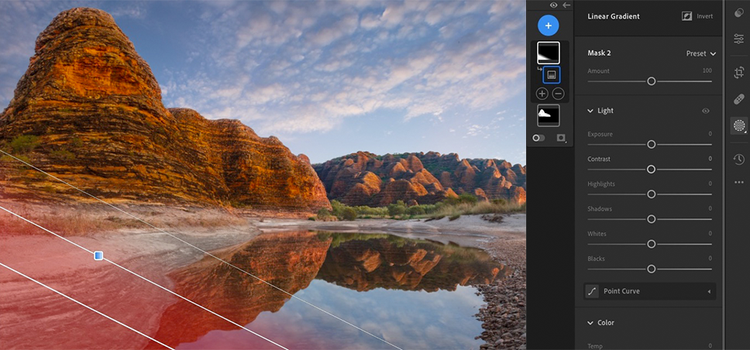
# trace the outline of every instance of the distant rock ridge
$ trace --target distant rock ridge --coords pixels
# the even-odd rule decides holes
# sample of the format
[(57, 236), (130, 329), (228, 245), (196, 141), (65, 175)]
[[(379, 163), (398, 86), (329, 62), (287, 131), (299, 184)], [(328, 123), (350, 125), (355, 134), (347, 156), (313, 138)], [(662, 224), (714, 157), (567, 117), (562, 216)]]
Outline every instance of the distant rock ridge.
[[(208, 120), (191, 109), (166, 109), (162, 102), (160, 88), (148, 65), (137, 53), (133, 45), (107, 12), (89, 8), (75, 8), (60, 13), (39, 36), (27, 71), (18, 83), (13, 99), (0, 116), (0, 148), (30, 161), (41, 169), (66, 180), (95, 195), (117, 201), (160, 203), (174, 202), (274, 209), (311, 210), (330, 206), (323, 186), (305, 155), (294, 156), (276, 137), (263, 138), (237, 120)], [(0, 160), (0, 198), (18, 198), (52, 200), (74, 197), (82, 199), (77, 192), (5, 157)]]
[(401, 200), (408, 203), (430, 204), (464, 193), (473, 194), (481, 200), (504, 199), (518, 203), (526, 203), (526, 167), (519, 164), (513, 165), (507, 161), (495, 159), (461, 159), (454, 153), (442, 155), (436, 152), (428, 152), (378, 155), (368, 152), (357, 152), (322, 163), (313, 165), (325, 187), (329, 198), (350, 205), (359, 205), (382, 206)]

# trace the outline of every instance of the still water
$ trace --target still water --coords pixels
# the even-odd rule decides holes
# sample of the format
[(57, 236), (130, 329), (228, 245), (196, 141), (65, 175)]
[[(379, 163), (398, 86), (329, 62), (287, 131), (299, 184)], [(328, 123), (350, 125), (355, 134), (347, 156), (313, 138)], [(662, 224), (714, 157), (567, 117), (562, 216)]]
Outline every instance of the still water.
[[(327, 311), (403, 349), (476, 349), (483, 342), (473, 339), (482, 332), (481, 324), (474, 316), (483, 302), (473, 285), (490, 282), (510, 274), (510, 269), (494, 261), (482, 250), (382, 234), (358, 234), (303, 231), (265, 234), (243, 244), (216, 252), (215, 255), (315, 306)], [(250, 276), (209, 257), (171, 274), (176, 292), (290, 349), (394, 349), (390, 345)], [(179, 349), (279, 349), (272, 344), (186, 302), (180, 301), (168, 307), (163, 315), (155, 338)]]

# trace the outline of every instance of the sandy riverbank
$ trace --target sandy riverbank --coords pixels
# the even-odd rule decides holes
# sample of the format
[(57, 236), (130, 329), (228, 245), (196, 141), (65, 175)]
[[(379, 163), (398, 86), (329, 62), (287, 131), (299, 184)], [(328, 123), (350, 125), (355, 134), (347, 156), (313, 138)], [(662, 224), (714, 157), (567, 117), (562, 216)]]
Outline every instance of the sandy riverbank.
[(507, 240), (525, 240), (526, 225), (525, 214), (511, 214), (503, 217), (502, 223), (495, 223), (484, 220), (478, 215), (465, 215), (453, 221), (446, 218), (430, 221), (413, 219), (407, 220), (373, 219), (350, 221), (327, 222), (296, 219), (281, 219), (275, 218), (251, 219), (252, 225), (265, 232), (272, 232), (290, 230), (314, 230), (344, 232), (358, 232), (389, 233), (409, 238), (431, 239), (444, 243), (453, 242), (461, 245), (484, 248), (484, 244), (496, 239)]

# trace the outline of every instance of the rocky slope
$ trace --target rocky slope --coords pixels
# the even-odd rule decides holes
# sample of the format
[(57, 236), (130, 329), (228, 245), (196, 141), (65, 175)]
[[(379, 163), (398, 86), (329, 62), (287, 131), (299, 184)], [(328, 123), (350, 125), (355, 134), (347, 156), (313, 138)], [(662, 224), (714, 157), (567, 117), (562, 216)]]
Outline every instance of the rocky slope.
[(325, 186), (329, 199), (335, 199), (349, 205), (359, 205), (382, 206), (401, 200), (408, 203), (430, 204), (464, 193), (470, 193), (482, 200), (501, 198), (524, 204), (526, 198), (526, 167), (518, 164), (514, 165), (502, 160), (492, 159), (460, 159), (458, 155), (453, 153), (444, 155), (436, 152), (421, 153), (410, 153), (380, 156), (366, 152), (357, 152), (319, 164), (314, 165), (315, 170)]
[[(14, 98), (0, 116), (0, 148), (95, 195), (116, 201), (168, 203), (172, 202), (297, 210), (312, 210), (330, 206), (324, 188), (305, 155), (294, 156), (276, 137), (261, 138), (250, 128), (235, 120), (208, 120), (190, 109), (166, 109), (161, 100), (161, 91), (147, 63), (137, 54), (133, 45), (109, 14), (100, 10), (85, 8), (75, 8), (59, 14), (39, 36), (27, 71), (18, 83)], [(6, 156), (0, 160), (0, 198), (49, 199), (81, 198), (76, 191), (37, 173)]]

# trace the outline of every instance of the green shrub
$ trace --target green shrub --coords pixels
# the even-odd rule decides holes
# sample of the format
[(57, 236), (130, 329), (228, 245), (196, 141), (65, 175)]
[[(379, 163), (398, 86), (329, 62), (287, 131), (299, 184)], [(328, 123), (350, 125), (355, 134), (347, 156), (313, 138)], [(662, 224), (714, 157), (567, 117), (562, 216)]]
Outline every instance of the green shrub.
[(15, 138), (11, 141), (10, 145), (14, 153), (26, 153), (30, 152), (39, 145), (39, 137), (34, 135), (23, 135)]
[(56, 150), (51, 152), (50, 155), (51, 156), (58, 159), (65, 160), (72, 160), (76, 158), (75, 154), (67, 150), (62, 149), (64, 150)]
[(422, 214), (430, 214), (436, 212), (438, 208), (443, 204), (440, 203), (436, 203), (438, 204), (434, 204), (420, 205), (418, 206), (425, 212)]
[(332, 200), (331, 203), (332, 208), (331, 213), (334, 217), (335, 216), (339, 218), (342, 216), (344, 208), (348, 207), (344, 204), (336, 200)]
[(55, 193), (57, 192), (56, 188), (50, 185), (45, 185), (39, 189), (42, 191), (48, 193)]
[(493, 204), (500, 205), (506, 205), (508, 203), (506, 199), (500, 198), (496, 198), (498, 199), (494, 199), (491, 201)]
[(478, 202), (478, 198), (475, 196), (469, 193), (464, 193), (460, 195), (459, 195), (458, 199), (459, 203), (466, 203), (473, 204)]
[(331, 213), (325, 208), (320, 208), (317, 213), (317, 219), (320, 220), (324, 221), (330, 217)]
[(347, 207), (343, 209), (341, 219), (347, 221), (352, 221), (356, 220), (357, 216), (357, 212), (352, 208), (351, 207)]
[(357, 213), (361, 217), (384, 217), (388, 215), (387, 207), (380, 207), (358, 206), (353, 207)]
[(454, 220), (461, 215), (503, 214), (515, 212), (524, 212), (526, 209), (525, 203), (521, 205), (509, 202), (505, 199), (497, 199), (490, 201), (473, 201), (474, 196), (465, 194), (460, 198), (447, 198), (443, 201), (438, 203), (431, 207), (425, 206), (425, 214), (432, 219), (438, 219), (446, 216)]
[(425, 214), (425, 210), (422, 206), (418, 205), (414, 205), (416, 206), (409, 207), (407, 211), (410, 216), (423, 215)]
[[(17, 160), (9, 156), (5, 155), (4, 154), (1, 158), (0, 156), (0, 162), (11, 163), (18, 165), (20, 165)], [(30, 161), (29, 157), (22, 155), (15, 155), (15, 157), (25, 162), (29, 163)]]
[(456, 220), (461, 217), (461, 214), (454, 214), (449, 217), (449, 221), (453, 221)]
[(77, 148), (83, 146), (83, 140), (78, 137), (74, 137), (71, 141), (72, 146)]
[(393, 217), (397, 216), (402, 215), (406, 212), (407, 208), (406, 207), (401, 200), (400, 202), (389, 204), (387, 208), (388, 210), (388, 214)]

